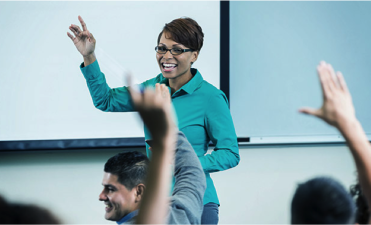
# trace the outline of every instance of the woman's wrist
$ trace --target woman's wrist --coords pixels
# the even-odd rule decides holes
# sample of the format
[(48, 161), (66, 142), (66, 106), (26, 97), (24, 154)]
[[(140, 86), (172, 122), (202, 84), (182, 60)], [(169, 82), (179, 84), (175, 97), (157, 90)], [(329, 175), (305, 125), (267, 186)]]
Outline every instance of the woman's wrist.
[(84, 62), (84, 66), (87, 66), (93, 63), (96, 59), (95, 53), (94, 52), (86, 56), (83, 56)]

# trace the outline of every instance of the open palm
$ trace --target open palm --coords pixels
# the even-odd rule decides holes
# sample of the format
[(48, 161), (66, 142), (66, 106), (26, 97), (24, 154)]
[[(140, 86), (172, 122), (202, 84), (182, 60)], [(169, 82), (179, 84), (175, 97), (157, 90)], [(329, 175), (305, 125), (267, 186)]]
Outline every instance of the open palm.
[(321, 84), (323, 95), (323, 104), (321, 108), (317, 109), (307, 108), (303, 108), (299, 110), (300, 112), (318, 117), (322, 119), (329, 124), (336, 127), (339, 127), (339, 123), (343, 122), (347, 120), (356, 120), (355, 112), (351, 96), (344, 79), (340, 72), (335, 73), (331, 65), (325, 62), (321, 62), (317, 69)]
[(82, 31), (79, 26), (73, 24), (68, 28), (73, 32), (74, 36), (71, 33), (67, 32), (67, 34), (71, 39), (79, 52), (84, 56), (88, 56), (94, 53), (96, 41), (93, 36), (89, 31), (85, 23), (81, 17), (80, 15), (78, 18), (80, 22), (83, 29)]

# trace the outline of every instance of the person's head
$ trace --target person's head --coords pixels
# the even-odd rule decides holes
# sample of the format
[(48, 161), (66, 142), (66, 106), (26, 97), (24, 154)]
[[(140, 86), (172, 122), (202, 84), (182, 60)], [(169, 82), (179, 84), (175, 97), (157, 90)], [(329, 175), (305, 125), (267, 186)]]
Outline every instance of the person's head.
[[(190, 71), (191, 66), (197, 59), (200, 51), (203, 45), (203, 39), (204, 35), (201, 28), (196, 21), (190, 18), (185, 17), (183, 18), (176, 19), (165, 25), (158, 37), (156, 51), (156, 58), (163, 76), (170, 79), (172, 78), (176, 78)], [(168, 50), (165, 54), (166, 49), (173, 49), (173, 54)], [(182, 52), (185, 48), (187, 52)]]
[(59, 224), (62, 222), (48, 210), (44, 208), (35, 205), (18, 203), (10, 203), (0, 196), (0, 224)]
[(355, 205), (350, 195), (340, 183), (331, 178), (323, 177), (318, 177), (299, 185), (294, 195), (291, 206), (291, 224), (350, 224), (354, 222), (355, 210)]
[(105, 219), (115, 221), (119, 220), (131, 212), (138, 209), (141, 199), (142, 199), (145, 187), (145, 179), (149, 162), (148, 158), (141, 153), (135, 151), (131, 152), (120, 153), (110, 158), (106, 163), (104, 169), (104, 174), (102, 184), (104, 187), (99, 196), (99, 200), (104, 202), (106, 205)]
[(353, 197), (355, 201), (357, 210), (356, 209), (356, 213), (355, 222), (359, 224), (367, 224), (370, 217), (370, 213), (368, 205), (366, 200), (362, 192), (362, 190), (359, 183), (356, 184), (351, 186), (350, 191), (350, 193)]

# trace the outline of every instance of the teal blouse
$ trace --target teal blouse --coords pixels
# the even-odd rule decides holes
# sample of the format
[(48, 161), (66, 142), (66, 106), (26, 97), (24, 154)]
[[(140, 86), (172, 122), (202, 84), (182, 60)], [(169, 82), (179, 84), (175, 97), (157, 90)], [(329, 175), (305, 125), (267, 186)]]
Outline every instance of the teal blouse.
[[(200, 161), (206, 176), (207, 188), (204, 197), (204, 205), (211, 202), (219, 205), (216, 189), (210, 176), (210, 173), (225, 170), (234, 167), (238, 164), (240, 159), (237, 138), (228, 105), (228, 101), (224, 93), (203, 79), (201, 75), (197, 69), (191, 69), (193, 78), (172, 95), (172, 101), (177, 115), (179, 130), (184, 133), (194, 149)], [(84, 68), (83, 62), (80, 67), (85, 78), (95, 107), (103, 111), (110, 112), (125, 112), (134, 111), (130, 96), (127, 87), (111, 88), (107, 85), (104, 74), (101, 72), (97, 60)], [(141, 83), (146, 87), (153, 86), (157, 83), (163, 83), (168, 85), (168, 79), (164, 78), (162, 74), (160, 74), (154, 78)], [(216, 145), (211, 154), (206, 154), (207, 152), (210, 140)], [(149, 139), (149, 133), (145, 128), (145, 138)], [(147, 155), (151, 154), (147, 145)]]

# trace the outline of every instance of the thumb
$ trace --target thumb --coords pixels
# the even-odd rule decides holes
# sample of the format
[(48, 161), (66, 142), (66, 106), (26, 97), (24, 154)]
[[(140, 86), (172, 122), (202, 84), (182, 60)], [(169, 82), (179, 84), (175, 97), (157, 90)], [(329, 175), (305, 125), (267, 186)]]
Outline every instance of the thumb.
[(91, 42), (95, 42), (95, 39), (92, 33), (90, 31), (89, 34), (89, 41)]
[(303, 107), (305, 108), (301, 108), (300, 107), (299, 112), (304, 114), (311, 115), (319, 117), (320, 114), (318, 109), (309, 108), (307, 107)]

